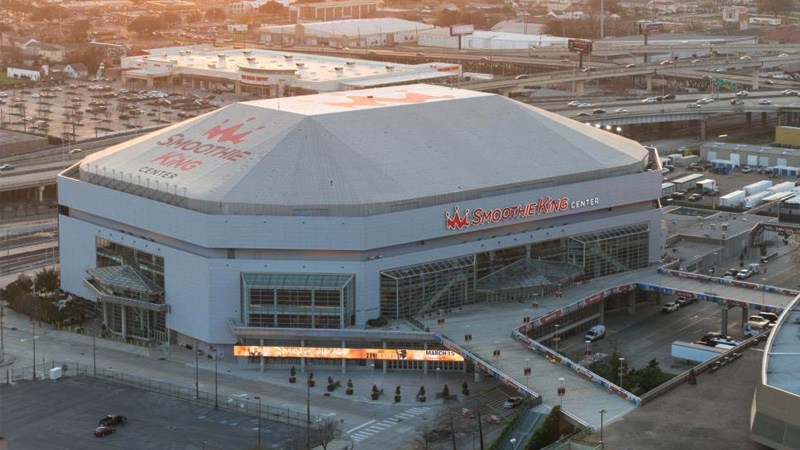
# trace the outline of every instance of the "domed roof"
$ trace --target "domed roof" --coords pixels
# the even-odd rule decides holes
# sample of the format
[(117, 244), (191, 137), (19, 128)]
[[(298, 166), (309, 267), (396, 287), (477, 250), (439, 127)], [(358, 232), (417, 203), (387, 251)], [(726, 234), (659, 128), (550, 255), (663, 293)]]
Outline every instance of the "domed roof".
[(395, 206), (407, 203), (424, 204), (446, 202), (449, 195), (460, 199), (484, 197), (501, 187), (520, 188), (538, 183), (561, 184), (643, 171), (648, 152), (636, 142), (500, 96), (431, 85), (413, 85), (238, 103), (90, 155), (80, 164), (81, 179), (139, 195), (161, 192), (185, 199), (188, 207), (211, 213), (285, 213), (294, 209), (331, 209), (333, 215), (365, 215), (389, 211)]

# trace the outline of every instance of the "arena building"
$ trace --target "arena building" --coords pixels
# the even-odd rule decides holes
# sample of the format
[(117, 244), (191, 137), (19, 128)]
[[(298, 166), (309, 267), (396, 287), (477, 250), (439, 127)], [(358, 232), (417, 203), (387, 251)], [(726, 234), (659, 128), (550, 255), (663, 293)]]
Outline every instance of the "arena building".
[[(664, 236), (660, 206), (661, 176), (656, 156), (633, 141), (497, 95), (423, 84), (238, 103), (92, 154), (58, 176), (62, 289), (100, 304), (108, 331), (130, 339), (189, 343), (196, 340), (224, 348), (233, 344), (281, 346), (267, 356), (288, 360), (312, 347), (323, 353), (335, 347), (357, 347), (374, 355), (378, 349), (416, 349), (437, 352), (428, 333), (411, 328), (406, 319), (481, 302), (534, 299), (570, 283), (640, 268), (662, 258)], [(364, 329), (368, 321), (382, 317), (390, 320), (390, 328)], [(266, 356), (258, 348), (246, 356)]]
[(412, 65), (255, 49), (216, 49), (203, 46), (186, 46), (148, 50), (149, 54), (126, 57), (121, 59), (122, 81), (132, 88), (190, 87), (194, 89), (221, 90), (250, 93), (261, 98), (278, 97), (388, 86), (422, 82), (445, 83), (458, 78), (461, 72), (461, 65), (446, 63), (431, 63)]

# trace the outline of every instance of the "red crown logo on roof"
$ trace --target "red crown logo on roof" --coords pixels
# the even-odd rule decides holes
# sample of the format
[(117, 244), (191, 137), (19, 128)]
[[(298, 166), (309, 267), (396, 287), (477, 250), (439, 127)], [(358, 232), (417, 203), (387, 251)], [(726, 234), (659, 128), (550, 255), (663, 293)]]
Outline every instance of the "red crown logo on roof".
[(461, 229), (469, 226), (469, 221), (468, 217), (470, 212), (469, 208), (465, 209), (464, 215), (462, 216), (459, 211), (459, 207), (457, 204), (454, 209), (454, 213), (452, 215), (448, 212), (445, 213), (446, 217), (446, 226), (448, 230)]
[(244, 122), (224, 128), (221, 126), (230, 121), (226, 119), (220, 124), (203, 133), (209, 140), (217, 139), (217, 142), (221, 144), (226, 142), (230, 142), (234, 144), (242, 143), (243, 139), (254, 131), (262, 129), (265, 127), (260, 126), (252, 130), (239, 133), (238, 131), (247, 123), (251, 122), (256, 118), (250, 117)]

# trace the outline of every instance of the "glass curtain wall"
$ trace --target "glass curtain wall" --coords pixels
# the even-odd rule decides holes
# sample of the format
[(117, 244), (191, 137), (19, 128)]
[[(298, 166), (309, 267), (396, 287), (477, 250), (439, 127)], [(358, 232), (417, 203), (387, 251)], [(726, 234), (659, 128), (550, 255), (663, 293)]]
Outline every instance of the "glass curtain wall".
[(415, 315), (442, 310), (451, 310), (474, 302), (475, 271), (474, 256), (469, 256), (437, 261), (420, 265), (404, 267), (381, 272), (381, 288), (380, 299), (382, 316), (393, 318), (409, 317)]
[(569, 241), (569, 262), (583, 268), (583, 279), (590, 279), (647, 267), (649, 247), (649, 224), (644, 223), (583, 234), (571, 237)]

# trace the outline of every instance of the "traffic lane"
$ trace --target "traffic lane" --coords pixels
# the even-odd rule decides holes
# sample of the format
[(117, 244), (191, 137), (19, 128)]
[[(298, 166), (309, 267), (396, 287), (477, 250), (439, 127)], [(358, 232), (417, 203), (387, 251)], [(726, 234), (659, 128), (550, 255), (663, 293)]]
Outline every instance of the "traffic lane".
[[(660, 113), (693, 112), (702, 113), (706, 110), (723, 110), (718, 113), (724, 113), (735, 114), (739, 112), (735, 105), (730, 105), (728, 102), (720, 101), (721, 104), (715, 107), (714, 103), (703, 105), (696, 109), (687, 108), (685, 104), (653, 104), (633, 106), (623, 112), (615, 112), (597, 105), (593, 105), (588, 107), (571, 109), (570, 114), (562, 114), (564, 117), (577, 118), (579, 113), (586, 113), (590, 116), (599, 119), (627, 117), (636, 115), (638, 113)], [(765, 108), (764, 113), (777, 112), (778, 107), (800, 107), (800, 103), (796, 99), (792, 102), (774, 102), (770, 105), (759, 105), (756, 100), (751, 100), (747, 105)], [(605, 113), (596, 114), (592, 112), (595, 109), (605, 109)]]
[[(642, 106), (643, 99), (606, 101), (589, 98), (581, 99), (576, 97), (576, 100), (591, 104), (595, 108), (626, 106)], [(700, 99), (708, 97), (712, 97), (712, 93), (699, 93), (695, 94), (677, 94), (675, 99), (659, 103), (643, 104), (646, 105), (670, 105), (681, 104), (681, 102), (695, 102)], [(578, 108), (566, 106), (568, 102), (562, 100), (555, 104), (549, 105), (542, 102), (525, 102), (550, 111), (576, 111)], [(771, 99), (777, 97), (779, 98), (788, 97), (783, 95), (781, 91), (749, 91), (749, 95), (746, 99), (757, 99), (766, 98)], [(733, 93), (729, 94), (715, 94), (714, 97), (717, 101), (729, 101), (737, 96)], [(653, 93), (645, 97), (654, 97), (661, 94)]]
[[(605, 314), (606, 337), (590, 344), (590, 348), (593, 353), (602, 353), (610, 355), (616, 351), (623, 355), (629, 363), (629, 367), (642, 368), (655, 358), (663, 369), (677, 372), (690, 368), (671, 357), (671, 345), (673, 341), (695, 342), (709, 332), (721, 330), (721, 313), (718, 305), (706, 302), (699, 302), (683, 307), (672, 313), (664, 314), (661, 309), (663, 304), (675, 299), (666, 295), (661, 305), (640, 303), (636, 305), (636, 313), (633, 317), (622, 311)], [(740, 310), (733, 309), (728, 312), (728, 334), (737, 340), (743, 338)], [(567, 348), (570, 357), (579, 360), (583, 358), (583, 352), (586, 346), (581, 336), (567, 340)]]

